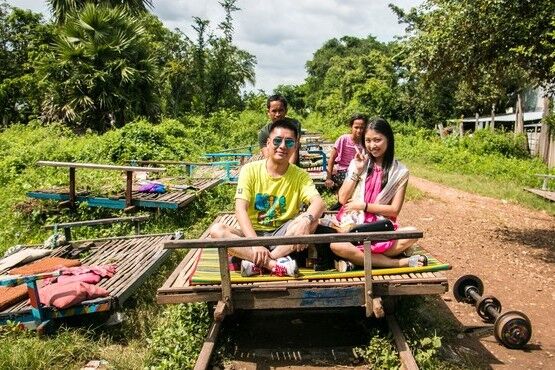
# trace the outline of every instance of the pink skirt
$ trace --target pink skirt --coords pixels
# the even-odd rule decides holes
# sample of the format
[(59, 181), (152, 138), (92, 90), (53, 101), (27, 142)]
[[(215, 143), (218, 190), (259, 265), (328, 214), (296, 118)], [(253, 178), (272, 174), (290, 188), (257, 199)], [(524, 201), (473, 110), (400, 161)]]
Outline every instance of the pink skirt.
[[(397, 240), (390, 240), (388, 241), (384, 241), (372, 242), (371, 245), (371, 249), (372, 253), (377, 254), (382, 254), (386, 252), (388, 250), (395, 245), (396, 241)], [(364, 247), (362, 244), (357, 246), (358, 249), (363, 252), (364, 251)]]

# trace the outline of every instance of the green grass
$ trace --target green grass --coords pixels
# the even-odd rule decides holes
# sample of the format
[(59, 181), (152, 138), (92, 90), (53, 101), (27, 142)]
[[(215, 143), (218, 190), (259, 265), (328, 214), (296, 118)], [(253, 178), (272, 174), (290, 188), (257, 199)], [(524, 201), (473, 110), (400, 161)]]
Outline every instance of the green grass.
[(404, 161), (410, 169), (412, 175), (472, 193), (502, 200), (515, 204), (519, 204), (529, 208), (546, 212), (551, 215), (555, 215), (555, 203), (549, 201), (529, 192), (525, 191), (523, 185), (519, 183), (511, 181), (499, 181), (483, 175), (474, 175), (455, 173), (447, 173), (428, 164), (423, 163), (416, 160), (408, 161)]

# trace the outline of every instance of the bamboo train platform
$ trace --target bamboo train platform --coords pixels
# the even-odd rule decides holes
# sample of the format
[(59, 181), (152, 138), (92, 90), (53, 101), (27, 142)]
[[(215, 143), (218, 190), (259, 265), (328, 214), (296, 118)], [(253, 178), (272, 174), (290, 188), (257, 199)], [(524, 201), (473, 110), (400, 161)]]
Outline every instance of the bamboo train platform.
[[(449, 265), (436, 262), (434, 266), (392, 269), (391, 273), (380, 273), (380, 269), (371, 269), (370, 241), (423, 237), (420, 231), (321, 234), (290, 237), (271, 237), (224, 239), (210, 239), (207, 229), (199, 239), (167, 242), (164, 247), (173, 249), (188, 248), (189, 252), (157, 292), (157, 303), (162, 304), (173, 304), (197, 302), (215, 302), (214, 320), (194, 369), (208, 369), (210, 359), (220, 328), (226, 316), (237, 310), (330, 309), (354, 307), (363, 307), (367, 316), (386, 317), (405, 368), (412, 369), (418, 368), (404, 336), (391, 313), (385, 311), (382, 299), (405, 295), (439, 295), (448, 291), (448, 281), (442, 270), (450, 269)], [(227, 247), (241, 247), (258, 245), (330, 243), (334, 241), (364, 241), (364, 270), (342, 273), (332, 270), (309, 276), (306, 270), (300, 269), (301, 278), (261, 276), (242, 277), (236, 271), (230, 272)], [(219, 268), (208, 272), (220, 276), (213, 281), (198, 282), (195, 275), (201, 265), (203, 256), (208, 251), (212, 251)], [(220, 222), (230, 226), (238, 226), (233, 214), (219, 214), (213, 223)]]
[[(312, 288), (334, 288), (333, 294), (339, 294), (343, 297), (348, 291), (349, 300), (345, 305), (361, 306), (365, 303), (363, 290), (365, 283), (365, 276), (355, 276), (363, 275), (364, 271), (341, 273), (332, 270), (301, 279), (264, 277), (261, 282), (251, 277), (245, 278), (234, 276), (235, 283), (231, 280), (231, 288), (237, 301), (236, 308), (254, 309), (261, 308), (270, 308), (277, 302), (266, 299), (273, 295), (293, 300), (287, 304), (281, 299), (280, 305), (286, 304), (292, 307), (300, 307), (325, 305), (324, 301), (314, 300), (300, 301), (300, 292)], [(157, 292), (157, 299), (160, 304), (211, 301), (218, 301), (221, 297), (222, 284), (208, 281), (199, 283), (194, 282), (194, 276), (202, 254), (209, 250), (201, 248), (203, 239), (206, 243), (212, 243), (217, 240), (208, 238), (208, 228), (196, 242), (195, 247), (191, 249), (163, 285)], [(379, 296), (396, 295), (427, 294), (441, 294), (447, 291), (448, 286), (446, 277), (443, 271), (450, 267), (445, 264), (438, 264), (440, 271), (434, 271), (431, 265), (428, 272), (421, 268), (407, 268), (397, 274), (393, 268), (391, 274), (381, 274), (378, 269), (372, 270), (372, 283), (375, 294)], [(213, 223), (221, 222), (230, 226), (238, 226), (234, 215), (230, 213), (222, 213), (216, 217)], [(347, 239), (356, 240), (359, 234), (328, 234), (312, 235), (307, 237), (330, 238), (345, 235)], [(257, 292), (272, 292), (280, 292), (276, 294), (261, 294), (259, 300)], [(221, 274), (219, 267), (214, 274)]]
[[(21, 284), (27, 284), (27, 296), (22, 300), (0, 310), (0, 324), (4, 324), (9, 321), (14, 322), (31, 329), (42, 330), (54, 320), (75, 316), (104, 312), (112, 313), (120, 309), (124, 303), (160, 266), (167, 259), (170, 251), (163, 248), (164, 243), (171, 241), (180, 236), (174, 233), (162, 234), (138, 235), (97, 239), (69, 241), (70, 243), (56, 248), (47, 256), (35, 262), (39, 262), (45, 258), (58, 257), (68, 259), (74, 258), (75, 254), (84, 255), (79, 260), (82, 266), (116, 265), (116, 273), (111, 278), (103, 278), (96, 286), (103, 288), (109, 292), (109, 296), (85, 301), (76, 305), (63, 309), (48, 307), (38, 304), (38, 292), (42, 286), (38, 285), (41, 280), (59, 275), (55, 272), (34, 275), (18, 276), (7, 278), (9, 270), (0, 271), (1, 278), (0, 286), (17, 286)], [(99, 224), (98, 220), (75, 223), (81, 226)], [(65, 228), (68, 224), (59, 225)]]
[(327, 176), (327, 165), (334, 143), (329, 142), (325, 142), (320, 133), (308, 133), (301, 136), (300, 167), (306, 170), (316, 185), (323, 185)]
[(543, 174), (537, 174), (535, 175), (543, 180), (541, 188), (525, 188), (526, 191), (530, 192), (550, 201), (555, 202), (555, 191), (549, 189), (548, 184), (549, 181), (555, 181), (555, 175)]
[[(163, 179), (169, 183), (168, 191), (161, 193), (150, 193), (138, 191), (138, 187), (134, 182), (134, 174), (138, 172), (153, 172), (157, 173), (164, 172), (165, 168), (129, 166), (120, 166), (84, 163), (38, 161), (36, 165), (45, 166), (69, 168), (69, 184), (67, 188), (59, 188), (43, 189), (27, 192), (27, 196), (35, 199), (59, 201), (61, 206), (75, 207), (77, 203), (85, 203), (90, 207), (101, 207), (131, 211), (137, 208), (157, 208), (176, 209), (184, 207), (195, 199), (199, 193), (211, 189), (225, 180), (221, 177), (203, 178)], [(110, 196), (94, 195), (88, 191), (78, 190), (76, 183), (76, 168), (83, 169), (120, 171), (126, 174), (125, 190)]]

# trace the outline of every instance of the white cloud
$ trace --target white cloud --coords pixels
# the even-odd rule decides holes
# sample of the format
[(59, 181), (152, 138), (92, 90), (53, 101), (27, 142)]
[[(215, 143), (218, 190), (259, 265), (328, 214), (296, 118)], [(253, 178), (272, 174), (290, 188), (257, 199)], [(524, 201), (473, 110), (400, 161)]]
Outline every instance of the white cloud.
[[(424, 0), (239, 0), (237, 5), (241, 10), (234, 13), (235, 41), (239, 47), (246, 50), (257, 57), (256, 76), (256, 88), (271, 92), (278, 84), (297, 84), (302, 82), (306, 76), (304, 67), (307, 60), (311, 59), (314, 52), (331, 38), (339, 38), (346, 35), (361, 37), (372, 35), (381, 41), (391, 41), (397, 35), (402, 35), (405, 27), (399, 24), (397, 18), (389, 8), (387, 4), (392, 3), (405, 9), (421, 4)], [(191, 27), (194, 16), (210, 20), (211, 29), (215, 30), (224, 17), (224, 13), (217, 0), (154, 0), (154, 12), (170, 29), (178, 28), (194, 39), (194, 33)], [(9, 0), (9, 4), (47, 13), (46, 1), (26, 0)]]

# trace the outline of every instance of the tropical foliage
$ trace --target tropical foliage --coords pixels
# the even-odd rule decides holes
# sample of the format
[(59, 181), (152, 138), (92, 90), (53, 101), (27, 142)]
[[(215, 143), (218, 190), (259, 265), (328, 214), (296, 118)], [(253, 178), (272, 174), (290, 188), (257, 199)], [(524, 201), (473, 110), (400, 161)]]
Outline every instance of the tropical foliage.
[(156, 70), (154, 59), (143, 36), (146, 31), (139, 18), (127, 14), (123, 7), (114, 7), (98, 6), (88, 3), (81, 10), (67, 16), (65, 25), (58, 31), (50, 58), (43, 61), (43, 71), (48, 84), (47, 97), (43, 103), (43, 115), (46, 121), (60, 121), (86, 125), (101, 131), (111, 126), (119, 127), (129, 120), (141, 115), (154, 119), (158, 113), (154, 81)]

